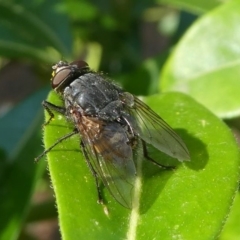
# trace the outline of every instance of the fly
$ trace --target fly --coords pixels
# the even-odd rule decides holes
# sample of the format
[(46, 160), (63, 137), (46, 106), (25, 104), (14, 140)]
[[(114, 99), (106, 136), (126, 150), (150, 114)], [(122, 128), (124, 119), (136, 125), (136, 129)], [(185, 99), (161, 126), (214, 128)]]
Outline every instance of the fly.
[(115, 84), (111, 82), (102, 75), (91, 70), (86, 62), (82, 61), (76, 61), (69, 63), (60, 61), (53, 66), (52, 88), (58, 93), (65, 106), (57, 106), (52, 103), (47, 101), (43, 101), (43, 106), (49, 114), (51, 118), (44, 124), (46, 125), (51, 121), (54, 116), (53, 112), (57, 112), (66, 117), (73, 123), (74, 127), (73, 131), (59, 139), (56, 143), (42, 153), (36, 160), (37, 161), (59, 143), (75, 134), (79, 134), (80, 140), (80, 146), (83, 154), (95, 179), (97, 188), (99, 202), (103, 202), (99, 186), (101, 180), (114, 198), (122, 205), (127, 208), (132, 208), (132, 195), (136, 174), (136, 166), (138, 157), (144, 158), (164, 169), (168, 169), (172, 167), (162, 165), (150, 157), (147, 148), (148, 143), (160, 151), (180, 161), (186, 161), (190, 159), (188, 150), (181, 138), (177, 135), (169, 125), (143, 102), (133, 95), (125, 91)]

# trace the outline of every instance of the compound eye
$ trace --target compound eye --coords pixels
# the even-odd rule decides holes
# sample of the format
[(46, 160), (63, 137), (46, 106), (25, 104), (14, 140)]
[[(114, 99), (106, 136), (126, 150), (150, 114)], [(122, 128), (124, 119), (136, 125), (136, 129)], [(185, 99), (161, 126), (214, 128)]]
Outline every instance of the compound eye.
[(71, 69), (67, 68), (63, 69), (58, 72), (53, 76), (52, 81), (52, 88), (55, 89), (57, 88), (65, 82), (71, 74)]
[(74, 61), (70, 63), (70, 65), (74, 65), (77, 66), (78, 69), (87, 68), (89, 68), (89, 66), (86, 62), (81, 60), (76, 60), (78, 61)]

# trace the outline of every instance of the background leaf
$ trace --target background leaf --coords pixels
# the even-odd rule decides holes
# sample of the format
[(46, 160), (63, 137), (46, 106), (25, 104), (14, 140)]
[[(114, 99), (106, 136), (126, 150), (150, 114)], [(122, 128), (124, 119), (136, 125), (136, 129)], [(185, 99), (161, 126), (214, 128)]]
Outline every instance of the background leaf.
[(53, 0), (47, 1), (30, 1), (20, 0), (22, 1), (0, 2), (0, 33), (1, 37), (0, 42), (0, 54), (6, 57), (24, 57), (49, 63), (56, 61), (63, 56), (67, 57), (71, 54), (72, 40), (67, 17), (60, 13), (55, 11), (54, 7), (57, 1)]
[[(39, 146), (41, 143), (41, 131), (42, 113), (39, 102), (41, 98), (46, 95), (46, 89), (32, 96), (24, 102), (12, 110), (0, 120), (0, 129), (1, 135), (6, 137), (0, 140), (0, 144), (5, 153), (4, 158), (1, 158), (0, 191), (0, 211), (2, 216), (0, 219), (0, 239), (17, 239), (20, 232), (29, 207), (30, 200), (36, 184), (45, 169), (46, 164), (42, 162), (38, 164), (34, 164), (34, 159), (39, 153)], [(14, 125), (17, 117), (19, 125)], [(34, 115), (29, 115), (29, 111)]]
[(212, 0), (174, 0), (158, 0), (159, 3), (162, 3), (174, 6), (178, 8), (187, 10), (188, 11), (198, 13), (202, 13), (208, 11), (212, 9), (220, 4), (220, 2)]
[[(50, 173), (58, 207), (61, 232), (64, 239), (123, 239), (154, 239), (160, 236), (164, 239), (213, 239), (220, 233), (237, 189), (239, 173), (239, 152), (234, 138), (228, 127), (210, 112), (190, 98), (180, 93), (167, 93), (160, 96), (147, 97), (143, 99), (174, 128), (184, 140), (189, 149), (191, 157), (191, 162), (182, 164), (161, 153), (153, 153), (155, 158), (161, 159), (161, 162), (178, 166), (176, 171), (164, 171), (157, 168), (148, 162), (143, 161), (143, 167), (138, 169), (139, 184), (136, 190), (134, 201), (140, 202), (139, 208), (132, 210), (125, 209), (114, 200), (105, 189), (102, 190), (109, 210), (109, 215), (105, 214), (102, 206), (96, 203), (97, 197), (94, 180), (81, 154), (79, 147), (79, 136), (75, 136), (56, 146), (48, 155)], [(56, 114), (55, 118), (45, 129), (45, 142), (46, 148), (50, 147), (56, 140), (65, 134), (72, 131), (73, 127), (67, 123), (64, 117)], [(53, 91), (47, 100), (59, 105), (61, 102)]]
[(223, 118), (230, 118), (239, 116), (240, 112), (240, 96), (239, 92), (240, 84), (239, 78), (240, 74), (240, 46), (239, 48), (240, 37), (239, 33), (240, 29), (239, 21), (240, 17), (238, 10), (240, 7), (240, 0), (234, 0), (227, 3), (205, 15), (191, 27), (176, 47), (173, 53), (167, 62), (163, 70), (161, 77), (161, 89), (164, 91), (178, 90), (187, 93), (204, 105), (217, 115)]

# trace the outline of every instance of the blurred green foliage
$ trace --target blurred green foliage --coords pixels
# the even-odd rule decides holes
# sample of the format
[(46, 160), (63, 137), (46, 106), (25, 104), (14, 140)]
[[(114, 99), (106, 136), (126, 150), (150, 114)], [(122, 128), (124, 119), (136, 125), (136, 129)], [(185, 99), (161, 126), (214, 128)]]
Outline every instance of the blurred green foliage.
[[(209, 189), (195, 189), (193, 198), (210, 196), (213, 192), (217, 197), (220, 192), (215, 192), (217, 177), (225, 183), (229, 183), (229, 191), (223, 191), (225, 201), (222, 205), (216, 201), (209, 205), (204, 205), (218, 210), (218, 214), (204, 216), (205, 229), (209, 219), (217, 223), (202, 231), (223, 240), (240, 239), (238, 223), (240, 208), (239, 196), (231, 203), (237, 193), (237, 180), (239, 175), (237, 149), (226, 127), (214, 114), (223, 119), (228, 118), (228, 125), (238, 133), (240, 127), (238, 121), (240, 110), (239, 93), (240, 46), (239, 44), (240, 0), (233, 0), (226, 3), (218, 1), (186, 0), (117, 1), (90, 0), (73, 1), (67, 0), (35, 0), (31, 1), (21, 0), (4, 1), (0, 0), (0, 84), (5, 81), (1, 74), (13, 62), (29, 66), (40, 83), (38, 88), (28, 90), (30, 94), (0, 116), (0, 239), (31, 239), (26, 227), (37, 221), (55, 218), (57, 214), (52, 198), (42, 204), (37, 204), (32, 200), (33, 194), (43, 190), (48, 191), (49, 181), (44, 173), (46, 166), (44, 160), (35, 165), (33, 160), (42, 150), (42, 139), (41, 126), (43, 122), (43, 111), (40, 103), (47, 95), (52, 64), (62, 59), (68, 60), (85, 59), (93, 69), (103, 71), (111, 78), (116, 80), (128, 91), (137, 95), (147, 96), (165, 91), (170, 98), (145, 98), (162, 115), (160, 103), (166, 108), (166, 117), (174, 127), (182, 127), (206, 144), (212, 165), (206, 166), (207, 170), (216, 171), (217, 175), (208, 172), (206, 181), (199, 177), (198, 172), (186, 172), (186, 181), (199, 180), (199, 186), (208, 187), (207, 181), (209, 181)], [(117, 220), (125, 221), (118, 230), (119, 238), (126, 236), (129, 213), (113, 203), (113, 211)], [(159, 211), (168, 211), (164, 204), (169, 194), (166, 189), (159, 201), (164, 205), (149, 209), (153, 215), (142, 215), (142, 222), (150, 216), (153, 220)], [(210, 129), (200, 132), (198, 124), (208, 122), (216, 125), (218, 140)], [(184, 104), (184, 119), (174, 119), (169, 112), (176, 110), (176, 104), (180, 107)], [(59, 216), (63, 239), (71, 239), (66, 230), (67, 226), (61, 219), (65, 216)], [(175, 239), (181, 239), (176, 225), (174, 231), (166, 228), (165, 236), (171, 236)], [(189, 95), (198, 102), (184, 96), (168, 95), (169, 91), (180, 91)], [(128, 239), (143, 239), (144, 226), (134, 238), (127, 234)], [(6, 95), (17, 94), (19, 89), (13, 84)], [(20, 81), (14, 67), (9, 69), (15, 81)], [(193, 205), (189, 204), (189, 219), (193, 218), (195, 209), (190, 210)], [(225, 155), (219, 161), (221, 167), (217, 166), (218, 151)], [(229, 150), (219, 147), (225, 141), (229, 142)], [(206, 161), (205, 156), (199, 156), (200, 165)], [(193, 152), (197, 153), (197, 145), (190, 144)], [(197, 232), (190, 229), (186, 236), (192, 236)], [(194, 222), (196, 227), (201, 228), (200, 219)], [(182, 168), (180, 172), (172, 180), (177, 179), (186, 168)], [(0, 100), (0, 109), (5, 107), (6, 102)], [(158, 186), (155, 180), (151, 180), (152, 188)], [(93, 227), (100, 228), (93, 219)], [(150, 233), (149, 238), (153, 237), (156, 229)], [(231, 176), (227, 177), (227, 168), (231, 172)], [(197, 239), (207, 239), (204, 234)], [(223, 226), (230, 212), (225, 229)], [(194, 119), (197, 125), (189, 125)], [(165, 180), (170, 177), (161, 173)], [(175, 104), (171, 110), (171, 101)], [(111, 224), (105, 218), (104, 223)], [(107, 239), (112, 239), (110, 233)], [(183, 225), (188, 226), (187, 220)], [(113, 228), (117, 226), (113, 221)], [(87, 214), (94, 216), (93, 212)], [(222, 161), (229, 157), (228, 161)], [(184, 188), (179, 188), (184, 192)]]

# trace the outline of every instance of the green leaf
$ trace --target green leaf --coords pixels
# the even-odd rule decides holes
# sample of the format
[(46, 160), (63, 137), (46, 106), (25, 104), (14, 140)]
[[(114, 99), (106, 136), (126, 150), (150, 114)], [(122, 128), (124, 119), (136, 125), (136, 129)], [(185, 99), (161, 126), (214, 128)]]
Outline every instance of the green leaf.
[[(238, 147), (232, 134), (228, 127), (209, 111), (189, 97), (180, 93), (168, 93), (149, 97), (144, 99), (152, 108), (170, 124), (183, 139), (190, 151), (191, 161), (183, 164), (159, 152), (153, 156), (161, 160), (161, 162), (172, 165), (177, 165), (177, 169), (173, 171), (162, 170), (146, 161), (142, 162), (142, 168), (138, 168), (138, 176), (133, 199), (138, 207), (131, 210), (126, 209), (117, 203), (104, 187), (103, 194), (109, 211), (107, 215), (102, 206), (97, 204), (97, 196), (95, 182), (80, 151), (80, 137), (76, 135), (59, 144), (48, 153), (48, 164), (58, 208), (61, 232), (64, 240), (85, 239), (158, 239), (160, 235), (163, 240), (182, 239), (188, 240), (213, 239), (220, 233), (237, 189), (239, 173), (239, 154)], [(44, 139), (46, 148), (48, 148), (61, 137), (72, 131), (73, 127), (64, 117), (56, 113), (54, 119), (45, 129)], [(62, 104), (56, 93), (51, 92), (47, 100), (57, 105)], [(49, 119), (48, 113), (45, 119)]]
[[(94, 21), (94, 19), (98, 14), (98, 10), (96, 6), (90, 2), (86, 1), (72, 2), (62, 1), (57, 5), (57, 9), (61, 12), (62, 12), (71, 16), (71, 19), (75, 21), (77, 20), (79, 21), (83, 20), (87, 22)], [(81, 12), (81, 14), (78, 13)]]
[(10, 240), (17, 239), (25, 219), (27, 212), (29, 208), (30, 202), (35, 185), (40, 176), (43, 172), (45, 168), (45, 161), (38, 164), (34, 164), (34, 159), (39, 153), (41, 145), (41, 138), (40, 131), (43, 117), (40, 111), (40, 99), (46, 95), (46, 90), (44, 91), (40, 91), (23, 102), (13, 109), (6, 115), (0, 119), (0, 130), (1, 134), (0, 139), (0, 145), (5, 153), (4, 159), (0, 161), (1, 166), (0, 175), (0, 210), (1, 214), (0, 223), (0, 239), (6, 239)]
[(238, 44), (240, 41), (239, 28), (240, 16), (239, 12), (240, 4), (240, 0), (234, 0), (227, 3), (199, 19), (189, 30), (176, 47), (174, 51), (163, 69), (161, 80), (161, 89), (164, 91), (173, 91), (178, 90), (188, 94), (219, 116), (223, 118), (230, 118), (239, 116), (240, 112), (240, 93), (239, 95), (240, 83), (239, 79), (240, 71), (240, 45)]
[[(20, 0), (22, 1), (0, 2), (0, 54), (9, 57), (25, 57), (48, 62), (55, 61), (61, 56), (68, 57), (71, 52), (72, 43), (71, 34), (68, 24), (68, 20), (66, 16), (57, 12), (55, 8), (57, 1), (56, 0), (42, 1), (37, 3), (37, 1), (28, 1)], [(43, 54), (48, 55), (48, 58)]]
[(220, 2), (212, 0), (158, 0), (159, 3), (165, 4), (177, 7), (181, 9), (184, 9), (191, 12), (198, 13), (202, 13), (212, 9), (213, 8), (220, 4)]
[(240, 194), (238, 191), (238, 194), (237, 194), (229, 216), (227, 220), (226, 224), (219, 238), (219, 240), (233, 240), (240, 239), (240, 230), (239, 226), (240, 212)]

